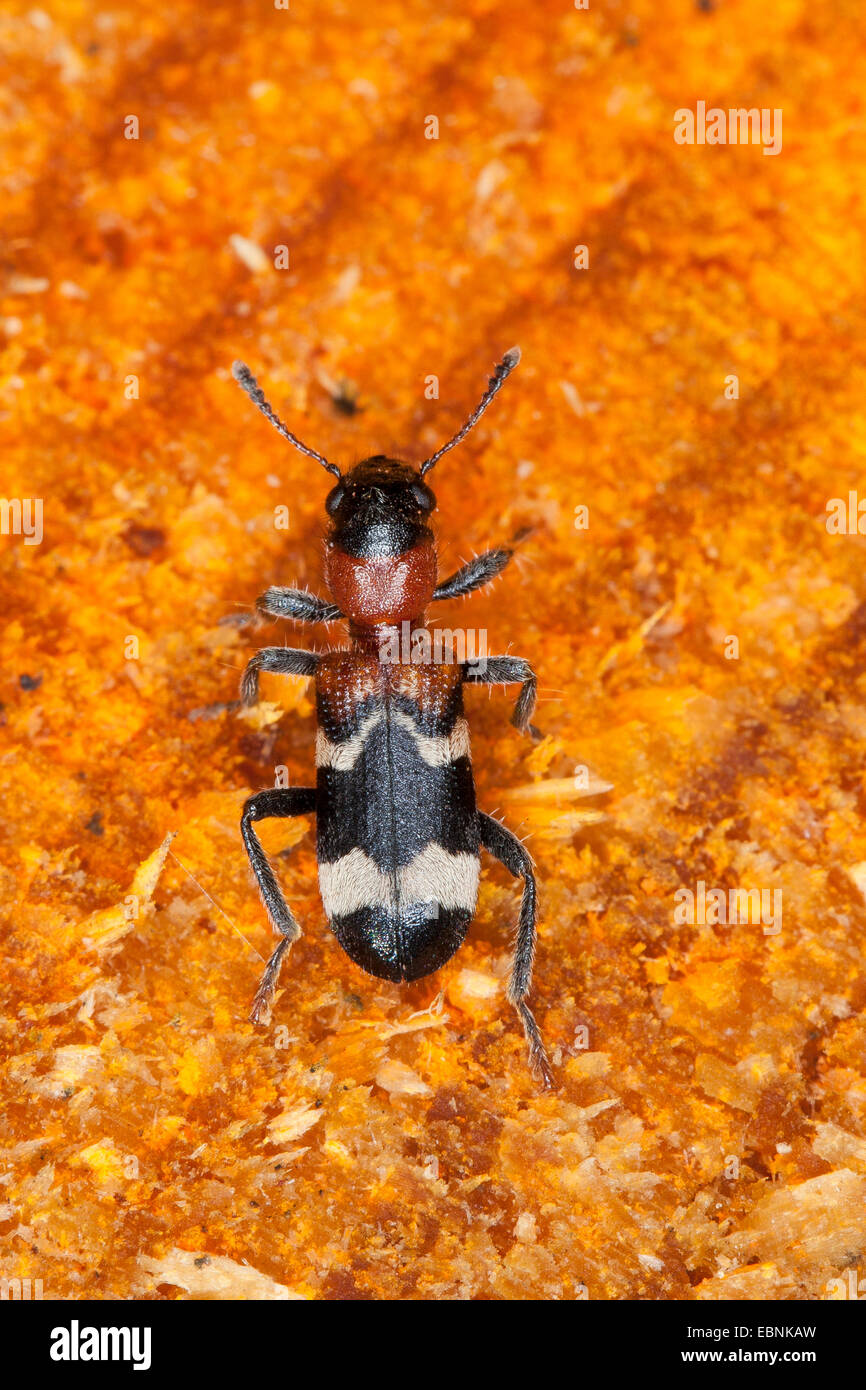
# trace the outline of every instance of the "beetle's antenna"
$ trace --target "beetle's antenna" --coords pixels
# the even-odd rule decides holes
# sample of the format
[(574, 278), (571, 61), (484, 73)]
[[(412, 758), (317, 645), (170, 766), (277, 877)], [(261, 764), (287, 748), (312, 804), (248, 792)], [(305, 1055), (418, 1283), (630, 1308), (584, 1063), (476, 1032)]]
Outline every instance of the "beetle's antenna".
[(420, 468), (421, 477), (428, 472), (444, 454), (461, 442), (478, 421), (511, 372), (520, 363), (521, 355), (519, 347), (514, 347), (507, 352), (496, 367), (487, 389), (476, 408), (456, 435), (423, 463)]
[(250, 370), (243, 362), (235, 361), (232, 366), (232, 373), (236, 381), (262, 413), (282, 436), (304, 454), (318, 461), (325, 469), (338, 478), (342, 476), (338, 467), (319, 453), (307, 446), (288, 430), (275, 413), (262, 392)]

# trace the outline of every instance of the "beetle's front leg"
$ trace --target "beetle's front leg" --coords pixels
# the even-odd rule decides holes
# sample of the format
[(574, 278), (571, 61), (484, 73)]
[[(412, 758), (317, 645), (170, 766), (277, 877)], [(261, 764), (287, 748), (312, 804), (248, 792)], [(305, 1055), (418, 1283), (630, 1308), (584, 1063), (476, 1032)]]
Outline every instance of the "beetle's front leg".
[(302, 590), (272, 586), (256, 599), (255, 608), (259, 614), (272, 617), (290, 618), (307, 623), (329, 622), (344, 617), (339, 606), (315, 594)]
[(219, 625), (240, 629), (258, 626), (265, 617), (289, 618), (300, 622), (314, 624), (334, 621), (345, 616), (336, 604), (308, 591), (274, 586), (268, 589), (256, 599), (254, 609), (226, 615), (219, 620)]
[(464, 678), (467, 682), (491, 684), (520, 683), (521, 689), (510, 721), (521, 733), (527, 733), (534, 739), (542, 738), (541, 732), (530, 722), (536, 702), (537, 678), (528, 661), (518, 657), (494, 656), (464, 663)]
[(261, 671), (290, 675), (311, 676), (315, 674), (319, 659), (318, 654), (304, 650), (281, 647), (266, 647), (255, 653), (248, 663), (241, 681), (241, 700), (244, 706), (251, 706), (258, 701), (259, 675)]
[(437, 584), (433, 597), (433, 601), (465, 596), (484, 586), (502, 573), (514, 554), (513, 548), (500, 547), (482, 553), (469, 562), (463, 565), (453, 574)]
[(265, 852), (253, 828), (253, 822), (274, 817), (288, 817), (312, 813), (316, 811), (316, 792), (314, 788), (275, 788), (262, 791), (249, 798), (244, 805), (241, 823), (242, 836), (270, 922), (281, 939), (268, 962), (252, 1006), (250, 1019), (254, 1024), (267, 1021), (284, 954), (300, 936), (300, 928), (284, 897)]

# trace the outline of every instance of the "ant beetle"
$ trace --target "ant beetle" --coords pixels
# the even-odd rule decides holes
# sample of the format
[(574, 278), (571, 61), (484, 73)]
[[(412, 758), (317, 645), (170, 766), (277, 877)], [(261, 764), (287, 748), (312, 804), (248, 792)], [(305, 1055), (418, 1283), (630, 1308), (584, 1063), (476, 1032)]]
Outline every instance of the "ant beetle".
[(370, 975), (396, 982), (415, 980), (438, 970), (461, 946), (475, 912), (482, 847), (524, 883), (508, 996), (523, 1023), (533, 1075), (546, 1086), (552, 1085), (551, 1069), (538, 1025), (528, 1004), (536, 939), (536, 885), (531, 858), (518, 838), (494, 817), (477, 810), (463, 703), (464, 683), (521, 684), (511, 722), (522, 732), (539, 736), (530, 722), (536, 699), (536, 676), (527, 660), (506, 655), (446, 664), (428, 659), (396, 662), (385, 654), (397, 633), (426, 631), (425, 610), (431, 602), (470, 594), (501, 573), (514, 553), (506, 547), (486, 551), (439, 582), (435, 541), (428, 522), (437, 502), (424, 477), (472, 429), (521, 358), (515, 347), (499, 362), (481, 400), (459, 432), (417, 468), (378, 454), (345, 472), (296, 438), (277, 417), (247, 366), (234, 362), (233, 377), (282, 437), (337, 478), (324, 504), (332, 525), (326, 541), (324, 574), (333, 602), (304, 591), (272, 586), (255, 602), (259, 614), (310, 623), (347, 619), (350, 648), (322, 653), (277, 646), (260, 649), (249, 661), (240, 684), (243, 705), (256, 704), (260, 671), (315, 678), (317, 701), (316, 788), (267, 788), (246, 800), (240, 830), (271, 923), (280, 940), (266, 967), (249, 1016), (255, 1024), (268, 1019), (282, 959), (301, 932), (253, 827), (260, 820), (316, 813), (319, 887), (328, 923), (346, 954)]

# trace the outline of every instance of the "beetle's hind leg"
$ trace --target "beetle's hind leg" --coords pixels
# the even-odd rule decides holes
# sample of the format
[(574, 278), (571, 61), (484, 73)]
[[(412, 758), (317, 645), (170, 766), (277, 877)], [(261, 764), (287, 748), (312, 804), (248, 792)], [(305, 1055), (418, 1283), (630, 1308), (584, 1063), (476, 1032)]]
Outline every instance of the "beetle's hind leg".
[(289, 817), (312, 813), (316, 810), (316, 789), (291, 787), (264, 790), (249, 798), (244, 805), (241, 823), (241, 832), (269, 919), (281, 939), (268, 962), (251, 1008), (250, 1019), (253, 1023), (267, 1023), (283, 957), (301, 934), (300, 927), (287, 903), (265, 852), (253, 828), (253, 822), (275, 817)]
[(498, 821), (485, 813), (479, 813), (479, 832), (482, 846), (505, 866), (514, 877), (523, 877), (524, 885), (512, 970), (507, 993), (521, 1020), (528, 1045), (530, 1066), (534, 1076), (547, 1088), (553, 1086), (553, 1074), (539, 1027), (527, 1001), (531, 986), (536, 940), (537, 890), (531, 857), (516, 836)]

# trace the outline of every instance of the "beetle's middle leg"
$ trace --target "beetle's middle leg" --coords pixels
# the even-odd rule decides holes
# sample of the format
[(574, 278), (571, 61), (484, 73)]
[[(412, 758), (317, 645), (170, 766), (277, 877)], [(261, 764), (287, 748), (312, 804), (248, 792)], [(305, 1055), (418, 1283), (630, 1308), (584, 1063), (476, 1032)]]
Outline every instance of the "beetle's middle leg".
[(248, 662), (241, 680), (241, 703), (248, 707), (254, 705), (259, 697), (259, 673), (263, 671), (288, 675), (310, 676), (315, 674), (319, 659), (316, 653), (304, 650), (285, 647), (264, 647), (254, 654)]
[(522, 658), (507, 656), (493, 656), (466, 662), (464, 666), (464, 678), (467, 682), (491, 684), (520, 683), (521, 688), (510, 722), (522, 733), (527, 733), (534, 739), (541, 739), (541, 733), (531, 722), (536, 702), (537, 678), (529, 662)]
[(281, 939), (268, 962), (251, 1009), (250, 1020), (254, 1023), (267, 1022), (284, 954), (301, 935), (300, 927), (287, 903), (265, 852), (253, 828), (253, 822), (274, 817), (288, 817), (312, 813), (316, 811), (316, 792), (314, 788), (289, 787), (263, 790), (248, 799), (244, 805), (241, 823), (242, 836), (270, 922)]
[(479, 825), (481, 845), (505, 866), (514, 877), (523, 877), (524, 885), (512, 970), (507, 993), (521, 1020), (528, 1045), (530, 1066), (534, 1076), (547, 1088), (553, 1086), (553, 1074), (539, 1027), (527, 1002), (531, 987), (536, 940), (537, 891), (532, 859), (518, 838), (506, 827), (490, 815), (479, 812)]
[(255, 606), (258, 615), (293, 619), (307, 623), (326, 623), (344, 617), (339, 606), (308, 591), (282, 587), (272, 586), (256, 599)]

